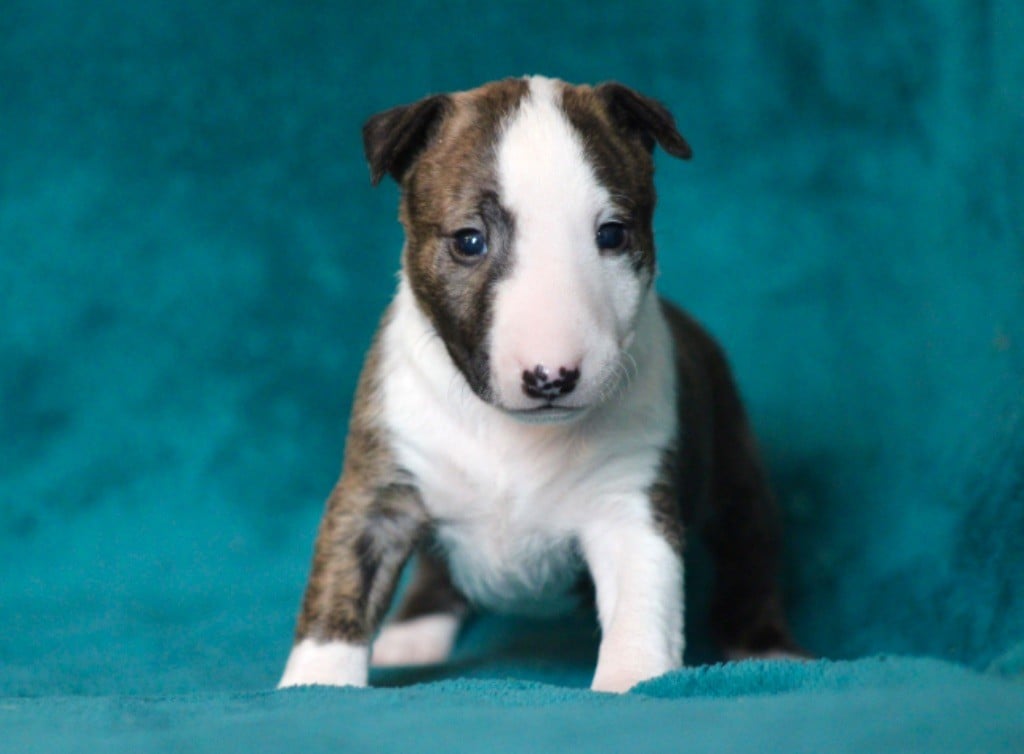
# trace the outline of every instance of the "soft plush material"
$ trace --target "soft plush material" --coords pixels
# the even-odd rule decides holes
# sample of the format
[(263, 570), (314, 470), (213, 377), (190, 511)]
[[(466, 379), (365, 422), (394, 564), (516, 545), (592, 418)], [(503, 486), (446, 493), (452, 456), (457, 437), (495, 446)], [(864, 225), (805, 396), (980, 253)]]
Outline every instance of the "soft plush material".
[[(283, 751), (1021, 751), (1024, 743), (1024, 140), (1024, 9), (1019, 2), (711, 2), (379, 3), (183, 2), (4, 0), (0, 19), (0, 751), (278, 750)], [(368, 114), (424, 95), (527, 72), (576, 81), (620, 80), (667, 103), (696, 152), (692, 164), (658, 155), (660, 290), (701, 317), (729, 351), (771, 469), (786, 523), (785, 584), (793, 628), (816, 662), (718, 664), (703, 625), (708, 576), (697, 541), (689, 547), (688, 667), (616, 697), (587, 692), (599, 636), (590, 612), (550, 624), (482, 616), (467, 628), (449, 664), (373, 675), (377, 688), (273, 690), (288, 651), (319, 513), (339, 468), (351, 393), (375, 324), (393, 289), (401, 242), (394, 186), (370, 189), (358, 131)]]

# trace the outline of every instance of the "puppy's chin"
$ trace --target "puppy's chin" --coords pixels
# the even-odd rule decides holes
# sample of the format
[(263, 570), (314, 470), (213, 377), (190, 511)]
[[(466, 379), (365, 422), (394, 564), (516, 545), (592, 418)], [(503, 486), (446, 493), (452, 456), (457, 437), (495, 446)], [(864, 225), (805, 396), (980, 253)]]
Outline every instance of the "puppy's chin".
[(591, 407), (576, 407), (570, 408), (553, 405), (530, 409), (511, 409), (499, 406), (500, 411), (524, 424), (569, 424), (579, 420), (588, 413)]

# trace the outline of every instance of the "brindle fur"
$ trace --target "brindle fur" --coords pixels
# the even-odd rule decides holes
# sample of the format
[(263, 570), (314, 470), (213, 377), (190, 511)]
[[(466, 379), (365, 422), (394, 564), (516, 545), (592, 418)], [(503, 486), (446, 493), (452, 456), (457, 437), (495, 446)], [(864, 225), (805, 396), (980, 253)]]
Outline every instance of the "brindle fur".
[[(510, 270), (515, 218), (500, 205), (494, 140), (502, 124), (516, 109), (529, 90), (526, 80), (508, 79), (472, 91), (451, 95), (451, 113), (438, 124), (431, 125), (431, 144), (402, 177), (400, 216), (407, 237), (403, 260), (418, 303), (439, 334), (453, 360), (466, 377), (471, 388), (484, 400), (489, 400), (489, 354), (485, 340), (491, 324), (493, 290), (497, 282)], [(489, 249), (485, 257), (468, 265), (451, 253), (452, 235), (470, 225), (486, 231)]]
[(428, 542), (418, 550), (413, 580), (410, 584), (394, 617), (396, 623), (429, 615), (444, 614), (460, 616), (466, 612), (468, 605), (467, 600), (454, 585), (443, 555), (433, 542)]
[[(608, 188), (633, 238), (627, 246), (635, 253), (634, 268), (645, 273), (648, 282), (652, 281), (655, 267), (655, 247), (652, 224), (656, 195), (653, 178), (655, 169), (651, 154), (656, 139), (670, 154), (687, 160), (691, 154), (689, 147), (679, 134), (672, 115), (657, 103), (618, 84), (610, 83), (594, 87), (584, 86), (566, 87), (562, 94), (562, 104), (569, 121), (584, 138), (584, 147), (601, 183)], [(626, 91), (630, 98), (650, 103), (641, 115), (627, 116)]]
[(799, 655), (800, 650), (792, 638), (783, 611), (778, 579), (781, 533), (776, 506), (750, 425), (725, 355), (711, 336), (692, 318), (664, 299), (661, 306), (673, 335), (677, 370), (677, 408), (679, 436), (675, 446), (666, 451), (660, 478), (651, 490), (652, 504), (668, 540), (675, 543), (683, 525), (695, 527), (711, 552), (716, 574), (710, 614), (712, 634), (721, 649), (731, 658), (780, 651)]
[[(490, 322), (490, 291), (509, 266), (515, 219), (499, 205), (493, 141), (501, 123), (513, 113), (529, 90), (525, 79), (500, 81), (470, 92), (436, 96), (373, 116), (364, 127), (364, 144), (374, 184), (388, 172), (403, 186), (400, 215), (407, 236), (403, 260), (419, 306), (437, 329), (452, 358), (476, 393), (486, 400), (487, 353), (482, 347)], [(715, 561), (717, 579), (710, 620), (720, 646), (731, 656), (797, 649), (784, 619), (777, 582), (780, 533), (775, 508), (756, 445), (725, 357), (713, 339), (690, 317), (665, 301), (662, 307), (675, 341), (680, 438), (664, 453), (660, 476), (648, 491), (659, 529), (681, 557), (685, 524), (700, 529)], [(387, 609), (400, 568), (418, 544), (418, 572), (396, 616), (399, 621), (436, 613), (463, 614), (467, 602), (454, 586), (442, 555), (430, 544), (430, 523), (412, 479), (396, 466), (378, 417), (380, 344), (374, 342), (357, 391), (341, 478), (330, 496), (317, 540), (311, 575), (295, 637), (368, 643)], [(562, 104), (569, 120), (584, 137), (584, 146), (603, 184), (609, 187), (633, 233), (636, 270), (653, 280), (655, 253), (651, 223), (655, 202), (651, 152), (656, 141), (672, 155), (688, 159), (691, 151), (665, 107), (617, 83), (592, 87), (564, 87)], [(452, 234), (470, 223), (484, 223), (491, 249), (481, 264), (464, 265), (446, 250)]]
[(341, 639), (355, 643), (368, 643), (390, 603), (397, 577), (408, 556), (427, 530), (428, 518), (415, 487), (393, 460), (376, 408), (380, 403), (379, 367), (380, 348), (379, 337), (372, 345), (357, 388), (341, 477), (328, 499), (316, 542), (311, 573), (296, 630), (296, 641), (309, 637), (321, 640)]

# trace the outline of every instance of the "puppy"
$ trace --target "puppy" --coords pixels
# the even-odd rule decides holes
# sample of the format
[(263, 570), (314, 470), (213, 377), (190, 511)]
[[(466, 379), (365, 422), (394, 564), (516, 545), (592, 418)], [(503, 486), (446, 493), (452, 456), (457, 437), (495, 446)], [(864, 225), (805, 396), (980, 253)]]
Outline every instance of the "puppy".
[[(399, 286), (370, 349), (357, 390), (341, 476), (326, 505), (292, 650), (279, 685), (366, 685), (371, 657), (378, 666), (435, 663), (446, 659), (470, 605), (511, 612), (554, 613), (572, 607), (591, 583), (602, 634), (592, 689), (617, 692), (681, 666), (683, 651), (683, 522), (701, 527), (716, 565), (717, 579), (711, 614), (714, 633), (727, 657), (764, 656), (796, 651), (784, 618), (776, 578), (779, 538), (770, 490), (734, 383), (720, 348), (697, 323), (653, 292), (656, 264), (652, 220), (655, 203), (652, 152), (657, 143), (670, 155), (687, 160), (690, 148), (663, 105), (615, 82), (589, 88), (536, 77), (500, 81), (466, 92), (434, 96), (374, 115), (362, 131), (373, 184), (389, 173), (401, 186), (400, 216), (406, 236)], [(415, 551), (418, 569), (396, 615), (374, 640), (403, 565)]]

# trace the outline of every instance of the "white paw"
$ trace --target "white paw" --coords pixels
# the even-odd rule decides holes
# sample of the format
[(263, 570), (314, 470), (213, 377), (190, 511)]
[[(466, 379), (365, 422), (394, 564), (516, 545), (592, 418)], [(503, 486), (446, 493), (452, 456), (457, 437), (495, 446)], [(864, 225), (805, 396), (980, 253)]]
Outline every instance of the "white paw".
[(654, 678), (678, 668), (680, 664), (667, 661), (655, 661), (648, 658), (648, 661), (631, 663), (616, 661), (599, 661), (591, 686), (591, 690), (596, 691), (618, 693), (624, 693), (639, 683)]
[(367, 685), (368, 669), (368, 648), (364, 645), (359, 645), (341, 641), (332, 641), (323, 643), (307, 638), (296, 644), (291, 652), (278, 688), (309, 685), (348, 686), (362, 687)]
[(376, 667), (408, 666), (434, 664), (444, 662), (450, 654), (460, 625), (460, 618), (449, 614), (435, 614), (397, 623), (386, 625), (372, 645), (372, 664)]

